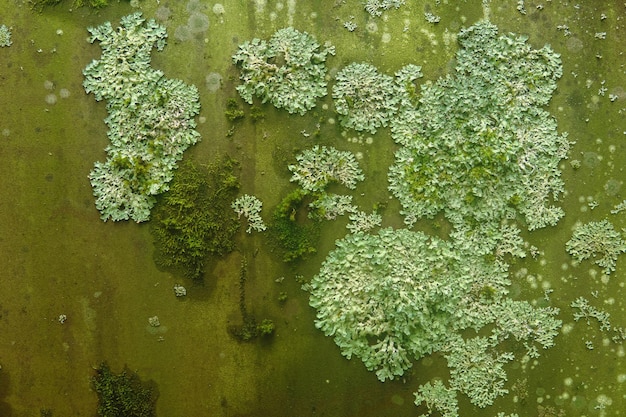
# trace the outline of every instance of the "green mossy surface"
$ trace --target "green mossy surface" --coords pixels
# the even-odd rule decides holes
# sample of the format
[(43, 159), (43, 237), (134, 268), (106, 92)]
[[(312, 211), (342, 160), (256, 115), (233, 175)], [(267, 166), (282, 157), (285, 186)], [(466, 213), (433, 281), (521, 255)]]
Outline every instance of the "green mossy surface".
[(71, 4), (71, 7), (89, 7), (95, 9), (100, 9), (109, 6), (109, 0), (72, 0), (72, 2), (61, 0), (29, 0), (29, 3), (33, 10), (40, 12), (42, 12), (48, 8), (54, 6), (64, 5), (64, 3)]
[(168, 191), (155, 207), (150, 225), (156, 246), (155, 260), (158, 265), (180, 271), (185, 277), (195, 280), (202, 280), (208, 255), (222, 256), (233, 250), (235, 245), (234, 236), (240, 224), (230, 206), (239, 189), (239, 167), (237, 162), (227, 156), (206, 167), (197, 166), (194, 162), (186, 161), (178, 169)]
[[(186, 285), (189, 294), (181, 299), (172, 294), (179, 277), (155, 267), (153, 237), (148, 224), (103, 223), (94, 207), (88, 175), (95, 161), (103, 160), (107, 144), (106, 107), (83, 92), (81, 70), (102, 51), (87, 42), (87, 29), (138, 11), (125, 0), (100, 9), (73, 8), (69, 0), (34, 14), (26, 0), (0, 2), (0, 23), (12, 28), (12, 46), (0, 49), (0, 230), (3, 261), (0, 276), (0, 415), (26, 417), (47, 409), (55, 416), (94, 415), (98, 403), (89, 378), (93, 365), (107, 360), (113, 370), (127, 366), (159, 385), (158, 416), (292, 416), (297, 415), (413, 417), (427, 411), (412, 404), (417, 388), (446, 370), (444, 359), (435, 357), (417, 361), (404, 380), (381, 383), (357, 361), (346, 361), (333, 341), (314, 327), (314, 313), (294, 276), (313, 277), (337, 239), (344, 237), (346, 218), (320, 224), (316, 252), (300, 263), (283, 263), (281, 251), (270, 251), (269, 234), (235, 235), (249, 259), (246, 301), (255, 317), (271, 317), (276, 325), (270, 343), (239, 343), (228, 334), (227, 326), (241, 323), (238, 279), (242, 255), (235, 251), (205, 267), (205, 285)], [(624, 188), (608, 193), (604, 184), (623, 181), (625, 144), (623, 49), (625, 12), (622, 2), (525, 0), (527, 15), (518, 13), (515, 0), (492, 0), (490, 19), (501, 32), (527, 35), (534, 49), (548, 44), (562, 56), (563, 74), (548, 110), (575, 143), (567, 155), (581, 162), (576, 170), (567, 161), (560, 166), (566, 192), (559, 203), (566, 213), (556, 226), (521, 234), (540, 251), (511, 265), (511, 297), (558, 306), (569, 333), (558, 335), (555, 345), (538, 360), (508, 367), (508, 389), (525, 395), (515, 404), (508, 396), (486, 411), (460, 400), (460, 415), (497, 415), (498, 411), (526, 416), (563, 412), (570, 417), (620, 416), (626, 405), (623, 398), (623, 345), (601, 343), (604, 335), (594, 323), (573, 320), (570, 302), (583, 295), (611, 315), (612, 324), (625, 327), (622, 258), (608, 281), (591, 261), (575, 266), (564, 248), (576, 223), (609, 219), (617, 231), (626, 226), (623, 214), (611, 215), (610, 210), (624, 199)], [(330, 96), (321, 98), (306, 116), (291, 115), (268, 104), (255, 104), (265, 116), (252, 124), (252, 107), (227, 139), (232, 123), (225, 117), (227, 99), (234, 96), (239, 74), (231, 59), (241, 42), (255, 38), (269, 39), (276, 30), (290, 25), (334, 44), (337, 54), (327, 59), (330, 78), (350, 62), (369, 62), (389, 76), (410, 62), (422, 67), (421, 84), (452, 73), (457, 45), (454, 34), (483, 17), (482, 0), (452, 1), (417, 0), (372, 19), (359, 1), (223, 1), (225, 15), (214, 15), (208, 2), (209, 30), (181, 43), (173, 38), (177, 27), (188, 22), (187, 2), (139, 1), (145, 17), (164, 16), (162, 6), (172, 11), (163, 21), (169, 34), (168, 45), (151, 62), (167, 76), (198, 86), (202, 108), (197, 121), (202, 140), (184, 156), (200, 165), (226, 152), (241, 162), (241, 192), (259, 196), (269, 213), (290, 190), (288, 164), (294, 163), (297, 151), (319, 144), (363, 154), (359, 161), (366, 178), (351, 195), (363, 210), (384, 202), (383, 226), (404, 227), (398, 202), (387, 193), (387, 172), (397, 149), (387, 128), (380, 129), (367, 145), (368, 136), (342, 132)], [(444, 236), (451, 227), (442, 216), (417, 222), (413, 228)], [(223, 81), (215, 92), (207, 88), (206, 75), (220, 73)], [(147, 332), (147, 318), (159, 314), (162, 333)], [(438, 25), (425, 22), (426, 10), (442, 17)], [(603, 410), (597, 408), (601, 393), (613, 401)], [(359, 28), (350, 33), (342, 24), (352, 18)], [(283, 305), (276, 301), (281, 291), (290, 295)], [(44, 100), (51, 93), (59, 99), (53, 106)], [(284, 150), (281, 162), (274, 159), (276, 149)], [(69, 317), (63, 325), (57, 321), (61, 313)], [(593, 341), (595, 350), (585, 348), (585, 340)], [(603, 41), (593, 34), (607, 32)], [(556, 26), (568, 25), (570, 34)], [(71, 94), (61, 99), (61, 89)]]
[(113, 373), (108, 364), (102, 363), (96, 370), (96, 374), (92, 379), (94, 389), (98, 395), (99, 401), (97, 413), (102, 417), (152, 417), (156, 416), (155, 407), (157, 396), (154, 388), (145, 384), (139, 379), (138, 375), (126, 368), (122, 372), (118, 374)]
[(282, 258), (284, 262), (289, 262), (304, 259), (309, 255), (317, 252), (316, 245), (319, 238), (319, 225), (307, 219), (306, 212), (306, 206), (311, 198), (308, 193), (300, 189), (296, 189), (284, 197), (272, 213), (272, 220), (269, 226), (269, 234), (278, 251), (282, 253)]

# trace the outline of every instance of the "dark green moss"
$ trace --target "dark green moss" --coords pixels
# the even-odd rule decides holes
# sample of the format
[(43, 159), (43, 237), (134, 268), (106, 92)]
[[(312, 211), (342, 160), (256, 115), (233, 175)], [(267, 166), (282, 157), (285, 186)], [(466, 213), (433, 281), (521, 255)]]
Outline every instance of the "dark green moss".
[[(96, 9), (100, 9), (109, 6), (110, 3), (109, 0), (73, 0), (71, 4), (72, 4), (71, 8), (88, 7)], [(31, 8), (40, 12), (45, 8), (51, 6), (55, 6), (61, 4), (64, 0), (28, 0)]]
[[(277, 247), (283, 251), (283, 262), (289, 262), (304, 258), (308, 255), (316, 252), (316, 247), (319, 236), (319, 231), (318, 224), (307, 221), (306, 216), (298, 216), (299, 213), (306, 211), (301, 209), (306, 206), (306, 201), (308, 196), (307, 192), (301, 189), (296, 189), (285, 197), (274, 210), (269, 229), (269, 235)], [(297, 217), (305, 217), (301, 220)]]
[(517, 194), (514, 194), (510, 197), (508, 202), (511, 206), (515, 207), (519, 206), (522, 201), (522, 199), (520, 195), (516, 193)]
[(241, 263), (239, 278), (239, 286), (240, 294), (239, 307), (243, 321), (242, 325), (229, 325), (227, 329), (230, 335), (240, 342), (247, 342), (251, 341), (259, 336), (268, 336), (273, 334), (275, 327), (274, 322), (267, 318), (262, 320), (261, 324), (257, 324), (256, 317), (248, 312), (246, 304), (245, 284), (247, 279), (248, 270), (247, 265), (247, 259), (244, 257)]
[(262, 336), (267, 336), (272, 335), (275, 329), (275, 325), (273, 321), (269, 319), (264, 319), (257, 327), (258, 333)]
[(206, 168), (197, 167), (193, 162), (186, 161), (179, 167), (167, 193), (159, 200), (153, 211), (151, 226), (156, 248), (155, 261), (161, 267), (180, 270), (186, 277), (197, 280), (202, 279), (206, 260), (209, 255), (224, 255), (234, 248), (234, 235), (239, 225), (237, 218), (230, 206), (239, 189), (238, 162), (226, 157)]
[(105, 7), (109, 5), (109, 1), (107, 0), (76, 0), (74, 3), (75, 7), (80, 7), (87, 6), (92, 8), (96, 8), (96, 9)]
[(484, 286), (483, 286), (480, 292), (481, 297), (486, 300), (492, 300), (495, 298), (496, 294), (496, 289), (491, 286), (487, 285), (486, 285)]
[(246, 115), (235, 98), (229, 98), (226, 105), (225, 115), (229, 121), (236, 121), (244, 118)]
[(248, 342), (254, 340), (258, 335), (258, 326), (254, 317), (253, 316), (249, 316), (244, 319), (243, 325), (232, 325), (228, 327), (228, 333), (232, 336), (237, 340), (241, 342)]
[(257, 106), (252, 106), (250, 109), (250, 116), (253, 122), (256, 122), (264, 118), (265, 114), (261, 108)]
[(280, 292), (278, 298), (278, 300), (280, 304), (284, 304), (287, 300), (288, 298), (288, 294), (285, 292)]
[(31, 8), (38, 11), (42, 11), (45, 7), (49, 6), (53, 6), (57, 5), (63, 1), (61, 0), (30, 0), (30, 4)]
[(155, 411), (155, 407), (157, 396), (154, 387), (142, 383), (138, 376), (126, 367), (120, 374), (114, 374), (106, 363), (102, 363), (96, 370), (96, 375), (92, 378), (92, 382), (99, 399), (97, 412), (99, 416), (106, 417), (152, 417), (156, 415)]

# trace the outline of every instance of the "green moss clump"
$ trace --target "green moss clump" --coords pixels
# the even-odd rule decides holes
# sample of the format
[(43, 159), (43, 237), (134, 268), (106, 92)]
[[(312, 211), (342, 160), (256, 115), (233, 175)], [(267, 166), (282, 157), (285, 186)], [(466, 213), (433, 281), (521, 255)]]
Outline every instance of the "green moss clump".
[(119, 374), (114, 374), (106, 363), (102, 363), (96, 370), (96, 376), (92, 377), (92, 382), (99, 399), (98, 409), (97, 412), (99, 416), (106, 417), (116, 417), (120, 416), (129, 417), (152, 417), (156, 415), (155, 410), (157, 395), (152, 387), (143, 384), (137, 375), (126, 368)]
[(42, 11), (44, 7), (58, 5), (63, 0), (31, 0), (30, 2), (31, 8), (38, 11)]
[(227, 329), (230, 334), (237, 340), (241, 342), (248, 342), (253, 340), (259, 336), (267, 336), (272, 335), (275, 329), (275, 325), (273, 321), (266, 318), (262, 320), (261, 324), (257, 324), (256, 319), (253, 314), (249, 313), (246, 306), (246, 300), (245, 285), (247, 278), (248, 269), (247, 264), (247, 259), (244, 257), (241, 264), (239, 278), (239, 286), (240, 294), (239, 307), (243, 321), (242, 325), (229, 325)]
[(269, 319), (263, 319), (260, 325), (253, 316), (247, 316), (241, 326), (234, 325), (229, 327), (228, 330), (234, 338), (241, 342), (249, 342), (259, 337), (269, 336), (273, 334), (275, 329), (275, 325), (273, 321)]
[(319, 235), (319, 231), (316, 223), (298, 221), (298, 215), (299, 209), (306, 205), (305, 200), (308, 195), (307, 192), (301, 189), (296, 189), (285, 197), (274, 210), (271, 223), (269, 229), (269, 234), (275, 243), (283, 252), (283, 262), (289, 262), (306, 257), (306, 255), (311, 254), (316, 252), (316, 245)]
[(236, 99), (231, 98), (227, 100), (225, 115), (228, 120), (232, 122), (242, 119), (246, 116), (244, 112), (239, 105)]
[(87, 6), (92, 8), (96, 8), (96, 9), (105, 7), (109, 5), (109, 1), (107, 0), (76, 0), (74, 3), (75, 7), (80, 7)]
[[(109, 0), (74, 0), (72, 4), (72, 8), (85, 7), (90, 7), (96, 9), (107, 7), (109, 4)], [(64, 0), (30, 0), (31, 8), (40, 12), (47, 6), (54, 6), (59, 4)]]
[(264, 319), (261, 323), (261, 324), (257, 326), (258, 333), (262, 336), (267, 336), (273, 334), (273, 333), (275, 329), (275, 325), (273, 321), (269, 319)]
[(237, 218), (230, 206), (239, 188), (239, 180), (237, 175), (238, 163), (229, 157), (225, 157), (204, 169), (190, 162), (185, 162), (179, 168), (169, 190), (155, 207), (151, 228), (156, 246), (156, 263), (162, 267), (179, 269), (187, 277), (197, 280), (202, 279), (206, 259), (209, 254), (222, 255), (233, 250), (233, 237), (239, 225)]
[(252, 106), (250, 109), (250, 116), (253, 122), (256, 122), (265, 118), (265, 114), (261, 108), (257, 106)]

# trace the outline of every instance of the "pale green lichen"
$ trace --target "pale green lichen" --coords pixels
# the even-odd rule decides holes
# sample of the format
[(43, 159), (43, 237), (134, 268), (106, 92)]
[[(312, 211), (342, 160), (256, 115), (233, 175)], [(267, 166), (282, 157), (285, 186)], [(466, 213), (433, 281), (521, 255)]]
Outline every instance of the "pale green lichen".
[(239, 217), (242, 215), (248, 220), (248, 226), (246, 232), (251, 234), (252, 230), (261, 232), (267, 229), (260, 215), (262, 208), (262, 202), (255, 196), (246, 194), (239, 197), (232, 203), (232, 207)]
[(611, 214), (617, 214), (621, 212), (626, 210), (626, 200), (624, 200), (618, 204), (614, 206), (613, 210), (611, 210)]
[(564, 215), (562, 209), (551, 204), (564, 189), (558, 165), (566, 155), (570, 145), (565, 134), (558, 134), (556, 122), (542, 107), (548, 104), (562, 70), (560, 57), (547, 46), (538, 50), (532, 49), (525, 37), (498, 36), (496, 26), (488, 22), (480, 22), (458, 34), (460, 49), (457, 54), (455, 74), (423, 85), (418, 103), (412, 107), (406, 105), (392, 123), (392, 136), (401, 147), (396, 154), (396, 161), (389, 171), (390, 190), (401, 202), (406, 223), (410, 225), (420, 218), (431, 218), (441, 212), (457, 227), (465, 223), (473, 225), (500, 221), (521, 214), (530, 230), (554, 224)]
[(108, 134), (111, 144), (107, 149), (108, 158), (106, 162), (97, 162), (89, 176), (96, 199), (96, 207), (101, 213), (101, 219), (147, 221), (156, 201), (155, 196), (167, 190), (177, 164), (185, 150), (199, 140), (200, 135), (195, 129), (194, 116), (198, 114), (200, 108), (198, 91), (194, 86), (189, 86), (178, 80), (164, 78), (163, 73), (150, 66), (152, 48), (162, 51), (166, 41), (166, 29), (154, 20), (145, 20), (139, 12), (121, 18), (120, 28), (114, 29), (109, 22), (97, 27), (88, 29), (91, 34), (89, 42), (99, 41), (102, 49), (102, 57), (89, 63), (83, 71), (85, 92), (94, 94), (96, 100), (106, 100), (109, 115), (105, 121), (109, 128)]
[(599, 309), (589, 304), (589, 300), (584, 297), (579, 297), (571, 303), (570, 307), (578, 310), (573, 315), (575, 321), (579, 321), (581, 319), (586, 319), (587, 325), (591, 325), (591, 318), (595, 319), (600, 325), (600, 331), (611, 330), (610, 313)]
[(368, 63), (351, 63), (337, 73), (335, 83), (332, 88), (332, 94), (336, 111), (339, 116), (339, 120), (342, 126), (360, 131), (368, 131), (373, 134), (381, 127), (387, 126), (393, 116), (397, 112), (401, 97), (397, 93), (393, 77), (379, 73), (376, 67)]
[[(436, 352), (447, 360), (449, 373), (447, 388), (441, 380), (422, 385), (416, 395), (416, 403), (425, 402), (429, 410), (450, 417), (457, 415), (456, 392), (466, 394), (474, 405), (485, 407), (507, 393), (505, 364), (519, 356), (538, 357), (540, 350), (552, 347), (561, 325), (556, 308), (534, 306), (528, 302), (509, 298), (508, 256), (526, 257), (525, 243), (515, 222), (522, 217), (529, 230), (555, 224), (564, 212), (551, 204), (563, 192), (558, 163), (565, 158), (570, 145), (565, 135), (557, 132), (555, 120), (542, 108), (548, 103), (561, 73), (560, 57), (547, 47), (534, 51), (523, 37), (498, 36), (496, 26), (484, 21), (460, 32), (455, 74), (419, 87), (416, 82), (422, 77), (420, 66), (409, 64), (395, 73), (395, 78), (381, 73), (370, 63), (351, 63), (338, 72), (333, 88), (334, 102), (341, 126), (373, 133), (391, 123), (393, 139), (401, 146), (390, 172), (390, 190), (400, 199), (407, 224), (442, 213), (452, 225), (448, 240), (405, 229), (385, 228), (371, 232), (382, 224), (382, 217), (375, 212), (368, 214), (354, 206), (351, 196), (326, 193), (330, 183), (337, 182), (353, 190), (363, 176), (352, 154), (318, 146), (297, 156), (298, 164), (288, 166), (300, 188), (299, 195), (311, 197), (312, 216), (330, 220), (348, 213), (350, 234), (336, 242), (336, 248), (328, 254), (318, 274), (305, 287), (310, 293), (310, 305), (317, 310), (315, 326), (332, 338), (347, 358), (357, 357), (382, 381), (402, 376), (414, 361)], [(511, 339), (524, 347), (514, 353), (505, 350)], [(263, 49), (269, 46), (256, 39), (253, 47)]]
[(437, 379), (432, 382), (428, 382), (420, 386), (415, 394), (415, 404), (418, 405), (424, 403), (428, 409), (429, 415), (422, 415), (419, 417), (427, 417), (434, 412), (440, 413), (441, 417), (458, 417), (458, 403), (456, 390), (445, 387), (442, 381)]
[(288, 166), (289, 170), (293, 173), (291, 181), (296, 182), (307, 192), (323, 191), (330, 183), (339, 183), (350, 189), (355, 189), (357, 181), (362, 181), (364, 178), (363, 174), (354, 155), (348, 151), (340, 151), (333, 147), (320, 146), (316, 146), (304, 151), (296, 157), (298, 164)]
[(384, 11), (392, 9), (397, 9), (401, 6), (405, 4), (405, 0), (365, 0), (364, 3), (364, 8), (371, 16), (376, 17), (380, 17)]
[(327, 70), (325, 62), (329, 54), (334, 55), (334, 47), (328, 43), (321, 47), (313, 36), (289, 27), (279, 30), (267, 41), (256, 38), (251, 41), (247, 41), (240, 45), (238, 50), (232, 57), (233, 62), (241, 68), (240, 80), (243, 82), (236, 88), (240, 95), (247, 103), (252, 104), (255, 96), (259, 98), (264, 102), (269, 102), (278, 108), (284, 108), (290, 113), (304, 114), (315, 106), (317, 99), (327, 94), (326, 77)]
[[(507, 393), (505, 364), (517, 356), (502, 349), (510, 338), (526, 347), (521, 354), (537, 358), (540, 350), (552, 347), (562, 322), (555, 317), (559, 309), (534, 307), (530, 302), (510, 299), (507, 256), (525, 257), (525, 244), (514, 221), (522, 215), (529, 230), (555, 224), (564, 213), (550, 204), (563, 189), (558, 166), (570, 147), (565, 135), (558, 135), (554, 119), (540, 107), (547, 104), (561, 74), (560, 58), (547, 47), (533, 51), (524, 38), (498, 37), (496, 26), (482, 21), (459, 34), (460, 44), (455, 74), (423, 86), (418, 97), (415, 81), (422, 76), (418, 66), (406, 66), (393, 77), (381, 76), (370, 64), (351, 64), (348, 71), (365, 75), (350, 82), (365, 82), (346, 102), (351, 110), (344, 115), (360, 122), (360, 129), (373, 131), (392, 120), (392, 137), (402, 146), (390, 171), (390, 189), (401, 201), (407, 225), (442, 212), (453, 225), (449, 241), (404, 229), (382, 229), (372, 235), (357, 229), (338, 242), (308, 286), (311, 306), (317, 309), (316, 326), (333, 339), (347, 358), (356, 356), (383, 381), (403, 375), (413, 361), (438, 351), (448, 361), (449, 383), (446, 388), (441, 381), (421, 386), (415, 399), (445, 416), (456, 416), (456, 391), (466, 394), (476, 406), (485, 407)], [(365, 213), (354, 211), (350, 219), (365, 219)], [(341, 72), (334, 87), (344, 88)], [(373, 88), (374, 95), (363, 94), (364, 87)], [(384, 94), (371, 85), (386, 86)], [(355, 127), (357, 122), (342, 122), (347, 127)]]
[(316, 219), (334, 220), (339, 216), (341, 216), (347, 213), (354, 213), (357, 211), (357, 207), (352, 203), (352, 196), (323, 192), (309, 204), (309, 217)]
[(332, 184), (338, 184), (352, 190), (356, 188), (357, 183), (364, 180), (364, 176), (354, 154), (348, 151), (341, 151), (336, 148), (316, 145), (312, 148), (305, 150), (296, 156), (298, 163), (287, 166), (292, 173), (291, 181), (298, 183), (301, 189), (297, 192), (312, 198), (308, 205), (309, 210), (308, 217), (314, 220), (334, 220), (339, 216), (350, 214), (351, 223), (346, 227), (351, 230), (368, 230), (380, 224), (381, 218), (376, 214), (368, 215), (358, 213), (358, 207), (352, 203), (352, 196), (327, 192), (327, 188)]
[(382, 222), (382, 217), (378, 213), (374, 212), (369, 214), (362, 211), (358, 211), (349, 215), (350, 223), (346, 226), (348, 230), (352, 233), (362, 233), (367, 232), (377, 227), (381, 226)]
[(495, 349), (496, 343), (490, 338), (477, 336), (466, 340), (459, 336), (450, 343), (448, 351), (444, 354), (447, 360), (450, 372), (451, 388), (465, 393), (476, 406), (485, 407), (492, 404), (497, 397), (507, 394), (508, 390), (504, 387), (507, 377), (503, 365), (513, 360), (514, 356), (511, 352), (500, 353)]
[(580, 224), (575, 227), (572, 237), (566, 244), (566, 250), (575, 260), (578, 263), (591, 258), (596, 258), (595, 263), (603, 268), (603, 273), (607, 275), (614, 271), (617, 259), (620, 254), (626, 251), (626, 243), (623, 239), (621, 233), (615, 230), (613, 224), (606, 219), (599, 222), (591, 222), (584, 224)]
[[(475, 404), (483, 406), (505, 392), (500, 387), (501, 375), (492, 381), (489, 397), (472, 386), (482, 383), (477, 376), (486, 369), (465, 370), (456, 364), (465, 360), (459, 357), (461, 350), (454, 347), (464, 343), (460, 335), (468, 329), (480, 330), (490, 326), (492, 334), (488, 341), (492, 348), (511, 337), (531, 344), (536, 343), (546, 348), (552, 345), (561, 323), (553, 317), (559, 310), (546, 308), (536, 308), (524, 301), (514, 301), (506, 298), (509, 283), (506, 264), (490, 262), (472, 252), (460, 250), (448, 241), (403, 229), (394, 230), (386, 228), (375, 234), (360, 233), (350, 234), (336, 243), (337, 247), (327, 257), (320, 271), (309, 284), (310, 305), (317, 309), (316, 326), (328, 336), (332, 336), (346, 358), (359, 357), (368, 369), (375, 371), (380, 380), (392, 379), (403, 374), (411, 365), (412, 361), (434, 352), (440, 351), (449, 358), (451, 368), (458, 368), (450, 381), (453, 387), (467, 394)], [(493, 364), (506, 357), (496, 355), (493, 360), (480, 362)]]
[(11, 35), (11, 31), (10, 30), (7, 26), (3, 24), (4, 25), (0, 25), (0, 47), (7, 47), (12, 45)]

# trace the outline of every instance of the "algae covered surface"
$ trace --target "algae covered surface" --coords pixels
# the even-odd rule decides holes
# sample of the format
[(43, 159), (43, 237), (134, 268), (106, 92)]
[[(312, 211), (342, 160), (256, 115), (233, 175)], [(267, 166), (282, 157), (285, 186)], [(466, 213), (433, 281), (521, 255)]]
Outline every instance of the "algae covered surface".
[[(8, 0), (0, 3), (0, 25), (10, 33), (10, 45), (0, 47), (0, 211), (0, 416), (95, 416), (99, 401), (91, 379), (104, 361), (115, 374), (127, 368), (155, 387), (157, 416), (438, 416), (619, 416), (626, 405), (626, 385), (623, 241), (624, 199), (626, 80), (624, 61), (626, 5), (618, 1), (514, 0), (427, 0), (387, 1), (333, 0), (113, 1), (104, 9), (76, 8), (70, 0), (36, 11), (26, 1)], [(85, 92), (83, 70), (103, 53), (87, 31), (109, 21), (115, 30), (124, 16), (137, 12), (165, 27), (168, 37), (163, 50), (151, 50), (149, 65), (163, 76), (197, 88), (200, 108), (192, 123), (201, 140), (184, 152), (183, 159), (206, 168), (227, 157), (237, 162), (238, 192), (262, 200), (261, 216), (269, 230), (247, 232), (243, 215), (229, 251), (206, 257), (202, 279), (190, 279), (158, 262), (150, 221), (101, 221), (89, 177), (96, 162), (107, 160), (107, 105)], [(552, 341), (537, 348), (512, 336), (498, 340), (496, 395), (486, 391), (487, 403), (471, 401), (465, 393), (480, 389), (470, 386), (458, 390), (458, 409), (432, 403), (414, 404), (415, 397), (444, 399), (462, 367), (449, 351), (470, 352), (473, 342), (485, 344), (494, 327), (507, 327), (507, 315), (477, 330), (469, 317), (445, 317), (446, 324), (460, 330), (451, 349), (445, 328), (421, 337), (419, 356), (386, 352), (389, 363), (402, 362), (382, 383), (374, 371), (381, 365), (364, 364), (358, 350), (347, 360), (353, 336), (341, 333), (348, 346), (336, 346), (333, 333), (341, 308), (326, 318), (322, 332), (315, 326), (328, 293), (318, 290), (310, 307), (310, 284), (335, 292), (345, 274), (334, 268), (335, 284), (321, 283), (339, 238), (340, 249), (359, 244), (358, 233), (392, 235), (391, 229), (411, 229), (388, 241), (431, 235), (429, 242), (448, 242), (467, 236), (474, 264), (500, 262), (494, 275), (503, 283), (465, 291), (489, 303), (499, 296), (549, 314), (561, 324)], [(551, 97), (506, 105), (506, 92), (525, 88), (514, 78), (525, 69), (512, 65), (491, 96), (500, 108), (495, 121), (471, 116), (478, 103), (450, 106), (454, 113), (425, 115), (416, 104), (473, 97), (469, 64), (482, 68), (493, 55), (474, 46), (475, 63), (459, 54), (459, 33), (485, 19), (512, 42), (521, 35), (534, 51), (548, 45), (561, 62), (529, 84), (539, 86), (546, 76), (556, 82)], [(292, 84), (283, 95), (260, 88), (239, 88), (245, 41), (259, 49), (277, 33), (288, 26), (292, 38), (302, 37), (313, 52), (315, 65), (297, 67), (323, 75), (302, 102), (285, 100), (284, 94), (298, 94)], [(535, 129), (567, 151), (511, 147), (501, 154), (458, 147), (426, 159), (433, 146), (401, 151), (416, 136), (449, 140), (457, 129), (477, 129), (480, 121), (508, 132), (519, 105), (543, 123)], [(336, 170), (320, 187), (297, 193), (311, 171), (325, 176), (319, 165), (307, 166), (310, 149), (332, 149), (360, 177), (347, 188)], [(284, 250), (274, 237), (280, 223), (272, 219), (277, 206), (308, 240), (304, 259), (284, 263)], [(539, 172), (552, 176), (549, 204), (555, 207), (549, 220), (529, 228), (534, 211), (529, 199), (540, 192)], [(384, 81), (385, 91), (349, 90), (351, 66)], [(434, 251), (432, 246), (409, 256), (411, 268), (427, 264), (431, 272), (422, 282), (437, 286), (436, 271), (446, 267), (418, 259)], [(530, 178), (524, 187), (506, 186), (516, 173), (500, 164), (525, 153), (515, 166)], [(269, 324), (248, 342), (234, 336), (232, 328), (244, 329), (252, 321)], [(384, 330), (360, 335), (361, 348), (370, 349), (392, 333)], [(409, 106), (416, 106), (415, 130), (398, 124)], [(269, 71), (300, 62), (268, 54)], [(386, 298), (386, 311), (377, 311), (377, 327), (402, 303)], [(368, 323), (355, 302), (348, 321), (357, 327)], [(361, 251), (358, 266), (345, 273), (366, 273), (371, 256)], [(400, 340), (411, 340), (413, 324), (396, 322)], [(468, 176), (449, 177), (445, 171), (460, 168), (469, 153)], [(484, 243), (504, 230), (511, 231), (507, 245)], [(417, 194), (402, 199), (404, 179), (417, 179), (407, 189)], [(500, 131), (487, 129), (483, 139), (490, 140)], [(483, 206), (481, 217), (466, 208)], [(451, 264), (463, 263), (450, 249)], [(385, 283), (394, 272), (386, 272), (378, 278)], [(372, 105), (356, 107), (356, 97)], [(424, 299), (436, 304), (436, 291)], [(250, 72), (251, 82), (258, 82), (260, 74)], [(344, 100), (338, 109), (332, 94)], [(410, 215), (411, 204), (422, 208)]]

